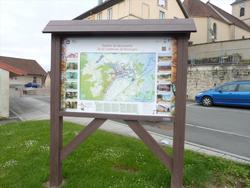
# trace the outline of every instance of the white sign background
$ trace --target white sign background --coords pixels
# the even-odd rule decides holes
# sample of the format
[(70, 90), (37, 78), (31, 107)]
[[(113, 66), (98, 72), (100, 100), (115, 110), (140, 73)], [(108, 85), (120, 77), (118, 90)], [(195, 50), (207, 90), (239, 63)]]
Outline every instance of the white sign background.
[[(62, 79), (63, 97), (62, 106), (65, 111), (78, 112), (90, 112), (116, 114), (143, 115), (149, 115), (172, 116), (174, 109), (174, 103), (172, 99), (174, 94), (171, 85), (171, 79), (166, 77), (171, 74), (171, 66), (172, 62), (171, 58), (173, 53), (173, 39), (165, 37), (124, 37), (122, 38), (114, 37), (76, 38), (71, 38), (64, 38), (62, 46), (62, 63), (65, 63), (66, 70), (62, 72)], [(94, 80), (95, 76), (97, 78), (100, 73), (96, 71), (100, 69), (100, 67), (111, 63), (118, 67), (110, 69), (110, 70), (106, 75), (123, 74), (116, 70), (123, 70), (128, 74), (126, 71), (134, 67), (135, 63), (129, 61), (138, 57), (139, 64), (140, 63), (148, 63), (147, 60), (143, 62), (142, 60), (146, 57), (151, 57), (154, 53), (154, 62), (150, 61), (154, 67), (154, 77), (153, 100), (145, 101), (134, 101), (118, 100), (124, 98), (124, 96), (118, 97), (118, 99), (106, 97), (90, 99), (87, 95), (83, 94), (86, 89), (82, 89), (86, 86), (87, 81), (91, 81), (93, 88), (91, 87), (92, 95), (99, 95), (97, 94), (103, 90), (97, 88), (102, 87), (102, 80)], [(120, 88), (118, 86), (117, 89), (121, 89), (123, 84), (128, 83), (119, 77), (119, 79), (116, 84), (122, 83)], [(108, 79), (110, 84), (113, 78), (112, 84), (118, 77), (117, 75)], [(116, 57), (126, 57), (127, 61), (122, 59), (117, 62)], [(133, 79), (136, 84), (138, 77), (136, 73)], [(131, 86), (129, 91), (133, 92), (137, 89)], [(125, 75), (123, 79), (130, 79), (129, 75)], [(82, 58), (87, 62), (83, 67)], [(82, 77), (86, 76), (86, 83)], [(108, 92), (114, 93), (115, 89)], [(70, 88), (66, 85), (73, 85)], [(145, 82), (143, 87), (145, 90)], [(97, 59), (94, 57), (100, 57)], [(86, 75), (92, 75), (87, 77)]]

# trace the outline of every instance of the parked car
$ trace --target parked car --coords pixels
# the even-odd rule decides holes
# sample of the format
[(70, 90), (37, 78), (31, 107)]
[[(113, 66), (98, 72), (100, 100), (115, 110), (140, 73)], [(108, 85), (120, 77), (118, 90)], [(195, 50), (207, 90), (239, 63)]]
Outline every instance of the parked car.
[(224, 83), (223, 85), (210, 89), (206, 91), (203, 91), (197, 94), (195, 98), (196, 102), (203, 105), (203, 106), (222, 105), (237, 106), (246, 107), (250, 107), (250, 81), (234, 81), (236, 82), (232, 82)]
[(39, 84), (30, 82), (26, 84), (25, 83), (25, 88), (39, 88), (41, 86)]

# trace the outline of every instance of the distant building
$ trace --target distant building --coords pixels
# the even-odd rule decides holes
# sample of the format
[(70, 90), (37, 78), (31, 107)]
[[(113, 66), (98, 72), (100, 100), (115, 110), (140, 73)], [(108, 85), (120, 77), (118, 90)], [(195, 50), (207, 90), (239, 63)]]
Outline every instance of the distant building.
[[(192, 33), (191, 36), (190, 41), (194, 44), (206, 43), (218, 41), (223, 41), (240, 39), (245, 38), (250, 38), (250, 26), (248, 25), (238, 17), (236, 17), (228, 13), (216, 6), (210, 3), (211, 2), (204, 3), (199, 0), (184, 0), (183, 4), (190, 17), (194, 19), (197, 29), (197, 33)], [(238, 0), (232, 4), (233, 8), (234, 15), (239, 15), (236, 10), (240, 11), (236, 6), (238, 6), (239, 2), (243, 3), (247, 7), (250, 0)]]
[(232, 6), (232, 14), (239, 19), (244, 22), (249, 26), (250, 26), (250, 0), (234, 0), (236, 1), (231, 4)]
[(10, 87), (22, 87), (29, 82), (36, 83), (40, 84), (41, 86), (43, 85), (43, 81), (46, 74), (45, 70), (34, 60), (9, 57), (0, 56), (0, 68), (9, 71), (10, 85)]
[(42, 85), (42, 81), (46, 73), (40, 65), (34, 60), (23, 59), (10, 57), (6, 57), (0, 56), (0, 119), (3, 118), (8, 118), (9, 116), (9, 105), (10, 87), (23, 87), (26, 83), (30, 82), (34, 82), (38, 83)]
[(108, 20), (129, 19), (161, 19), (184, 18), (188, 16), (180, 0), (108, 0), (104, 1), (100, 0), (99, 5), (75, 18), (75, 20), (80, 20), (84, 19), (91, 20)]

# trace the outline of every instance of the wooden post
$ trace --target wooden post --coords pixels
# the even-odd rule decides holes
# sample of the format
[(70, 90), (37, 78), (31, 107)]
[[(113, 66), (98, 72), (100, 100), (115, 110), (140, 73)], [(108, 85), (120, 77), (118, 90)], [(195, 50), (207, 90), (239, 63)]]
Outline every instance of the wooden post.
[(175, 117), (174, 126), (173, 147), (173, 168), (171, 180), (171, 188), (182, 188), (183, 186), (183, 178), (184, 156), (184, 152), (185, 130), (185, 125), (186, 103), (186, 95), (187, 75), (187, 71), (188, 49), (188, 36), (183, 35), (185, 36), (178, 37), (177, 42), (177, 46), (178, 50), (177, 51), (178, 54), (177, 59), (178, 57), (177, 64), (177, 70), (176, 93), (176, 104)]
[(51, 123), (51, 135), (50, 158), (50, 186), (53, 187), (58, 187), (62, 182), (62, 163), (61, 156), (62, 144), (63, 118), (59, 116), (60, 106), (60, 79), (61, 81), (60, 74), (60, 60), (61, 50), (60, 52), (61, 46), (60, 37), (57, 36), (53, 34), (52, 36), (51, 55), (52, 53), (51, 62), (51, 103), (50, 110), (51, 120), (50, 125)]

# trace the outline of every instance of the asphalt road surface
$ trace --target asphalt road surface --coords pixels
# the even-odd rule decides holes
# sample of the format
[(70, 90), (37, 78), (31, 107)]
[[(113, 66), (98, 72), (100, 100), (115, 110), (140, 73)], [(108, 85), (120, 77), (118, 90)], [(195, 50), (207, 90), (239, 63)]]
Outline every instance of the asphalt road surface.
[[(204, 107), (194, 104), (187, 104), (186, 127), (186, 140), (193, 143), (227, 152), (241, 156), (250, 159), (250, 110), (248, 109), (229, 108), (221, 107)], [(43, 119), (49, 119), (49, 97), (39, 96), (24, 96), (22, 97), (11, 97), (10, 104), (12, 114), (18, 117), (22, 120)], [(161, 134), (172, 135), (172, 128), (173, 127), (169, 126), (164, 130), (150, 126), (145, 126), (150, 130)]]
[(197, 105), (187, 105), (186, 131), (186, 139), (191, 142), (225, 151), (245, 157), (250, 158), (250, 110), (248, 109), (227, 108), (223, 107), (212, 107), (208, 108)]

